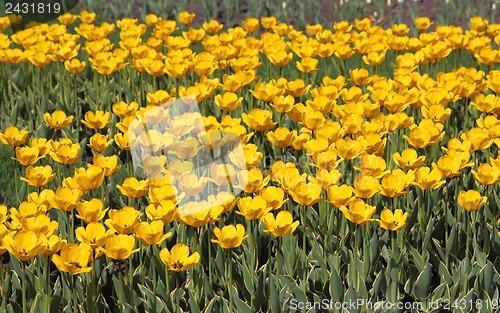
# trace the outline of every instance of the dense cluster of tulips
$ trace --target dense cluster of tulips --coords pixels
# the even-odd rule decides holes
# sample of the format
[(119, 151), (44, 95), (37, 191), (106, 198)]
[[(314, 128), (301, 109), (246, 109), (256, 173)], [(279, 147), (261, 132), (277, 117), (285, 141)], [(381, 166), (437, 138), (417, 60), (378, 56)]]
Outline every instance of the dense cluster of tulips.
[[(470, 20), (470, 29), (433, 24), (427, 17), (415, 18), (415, 27), (399, 24), (384, 28), (368, 19), (334, 22), (331, 29), (318, 24), (299, 30), (272, 17), (246, 18), (240, 26), (228, 29), (213, 19), (199, 28), (189, 27), (195, 14), (182, 11), (175, 22), (150, 13), (142, 23), (130, 18), (96, 24), (96, 14), (83, 11), (78, 15), (66, 13), (50, 24), (33, 24), (27, 29), (7, 34), (16, 17), (0, 17), (0, 70), (3, 85), (0, 141), (9, 148), (15, 184), (15, 203), (0, 204), (0, 251), (6, 264), (0, 268), (2, 310), (29, 309), (95, 310), (277, 311), (290, 308), (290, 299), (304, 301), (366, 299), (375, 302), (400, 302), (405, 294), (413, 299), (490, 299), (498, 296), (500, 237), (497, 228), (500, 173), (500, 68), (500, 26), (476, 16)], [(180, 101), (193, 110), (180, 112)]]

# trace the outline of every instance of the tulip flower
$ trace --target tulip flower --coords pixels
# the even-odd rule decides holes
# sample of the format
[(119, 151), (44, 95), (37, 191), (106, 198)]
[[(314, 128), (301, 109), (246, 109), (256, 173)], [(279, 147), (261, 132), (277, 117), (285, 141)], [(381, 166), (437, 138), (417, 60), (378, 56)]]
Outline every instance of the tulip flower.
[(46, 245), (47, 238), (38, 236), (35, 232), (31, 231), (26, 231), (22, 230), (16, 234), (12, 233), (6, 235), (3, 239), (3, 244), (6, 250), (7, 250), (16, 258), (21, 261), (26, 261), (44, 252)]
[(105, 248), (101, 247), (97, 250), (103, 252), (106, 256), (115, 260), (124, 260), (134, 253), (138, 252), (141, 249), (133, 249), (135, 244), (135, 240), (134, 236), (130, 235), (122, 234), (112, 234), (105, 240)]
[(248, 220), (252, 220), (260, 218), (267, 213), (273, 208), (269, 206), (264, 198), (258, 195), (254, 197), (246, 197), (237, 199), (237, 203), (239, 210), (235, 213), (242, 215)]
[(352, 222), (359, 225), (363, 225), (368, 222), (375, 221), (370, 217), (375, 213), (376, 207), (367, 204), (361, 199), (355, 199), (349, 203), (348, 208), (342, 204), (339, 208), (347, 219)]
[(86, 223), (90, 223), (99, 221), (103, 218), (108, 209), (103, 209), (103, 204), (101, 200), (97, 198), (93, 198), (89, 201), (82, 201), (77, 203), (76, 206), (78, 213), (76, 217), (82, 220)]
[(272, 213), (268, 213), (262, 217), (262, 221), (266, 228), (263, 232), (269, 233), (275, 237), (279, 237), (287, 235), (293, 233), (298, 226), (300, 221), (293, 221), (292, 214), (288, 211), (280, 211), (275, 217)]
[(295, 104), (295, 99), (290, 95), (285, 96), (281, 95), (283, 96), (277, 96), (273, 97), (272, 102), (270, 105), (272, 107), (278, 112), (281, 113), (285, 113), (289, 112), (294, 108)]
[(107, 149), (107, 148), (113, 141), (113, 139), (107, 140), (107, 136), (97, 133), (90, 137), (89, 142), (90, 143), (86, 145), (89, 147), (93, 150), (97, 152), (102, 152)]
[(312, 181), (307, 183), (305, 182), (300, 182), (293, 188), (287, 191), (292, 197), (294, 201), (300, 204), (307, 206), (311, 206), (321, 201), (322, 200), (321, 196), (322, 186), (316, 182)]
[[(22, 230), (33, 231), (37, 236), (42, 237), (48, 238), (56, 232), (58, 228), (58, 222), (56, 221), (50, 220), (49, 216), (44, 214), (40, 214), (33, 217), (29, 217), (22, 219)], [(17, 221), (13, 218), (11, 225), (15, 224)]]
[(177, 216), (177, 206), (173, 201), (169, 200), (163, 200), (158, 204), (152, 203), (145, 207), (145, 211), (147, 218), (153, 221), (156, 220), (163, 220), (164, 224), (168, 224), (175, 220)]
[(69, 125), (73, 120), (73, 116), (67, 116), (65, 112), (60, 110), (56, 110), (51, 114), (47, 112), (43, 116), (45, 122), (49, 127), (53, 129), (58, 130), (62, 129)]
[(139, 198), (147, 194), (149, 189), (148, 190), (149, 180), (142, 180), (140, 181), (136, 179), (138, 178), (133, 177), (129, 177), (124, 180), (124, 181), (122, 185), (116, 185), (116, 188), (124, 195), (131, 198)]
[(5, 248), (5, 244), (3, 242), (3, 238), (5, 238), (10, 232), (6, 225), (0, 223), (0, 254), (4, 254), (8, 250)]
[(75, 231), (76, 238), (82, 243), (89, 245), (91, 249), (95, 250), (100, 247), (104, 245), (108, 237), (114, 234), (114, 231), (110, 229), (106, 230), (103, 224), (96, 222), (91, 222), (85, 227), (78, 227)]
[(26, 166), (30, 166), (37, 162), (39, 159), (43, 158), (43, 155), (40, 155), (40, 149), (37, 147), (16, 147), (15, 151), (16, 155), (17, 158), (11, 158), (14, 160), (18, 161), (21, 165)]
[(143, 213), (130, 206), (127, 206), (122, 209), (118, 210), (112, 208), (109, 212), (109, 219), (105, 220), (105, 225), (109, 227), (112, 230), (118, 233), (127, 235), (131, 233), (136, 225), (141, 220), (139, 220)]
[(76, 163), (79, 159), (80, 153), (81, 148), (79, 144), (72, 142), (69, 138), (65, 138), (58, 142), (52, 141), (48, 141), (51, 147), (51, 149), (49, 153), (52, 159), (58, 163), (67, 164), (67, 165)]
[(135, 229), (135, 237), (141, 241), (146, 245), (160, 244), (166, 239), (172, 236), (171, 232), (164, 234), (163, 232), (164, 228), (164, 224), (162, 220), (153, 220), (151, 223), (143, 222), (136, 224)]
[(249, 114), (242, 113), (241, 117), (245, 124), (251, 128), (257, 131), (266, 131), (272, 129), (278, 122), (273, 122), (272, 117), (272, 111), (263, 110), (258, 108), (254, 108)]
[(236, 226), (232, 225), (225, 226), (221, 229), (214, 227), (214, 233), (217, 239), (212, 239), (211, 241), (218, 244), (225, 249), (230, 249), (235, 248), (241, 245), (242, 243), (249, 235), (245, 235), (245, 229), (242, 224), (237, 224)]
[(52, 172), (52, 168), (49, 164), (45, 166), (36, 166), (38, 167), (28, 166), (26, 169), (26, 178), (22, 177), (19, 179), (26, 182), (30, 185), (36, 187), (42, 187), (46, 185), (54, 179), (56, 174)]
[(243, 100), (243, 97), (237, 97), (236, 93), (231, 92), (227, 92), (222, 95), (215, 95), (214, 100), (217, 105), (221, 110), (226, 111), (231, 111), (240, 106)]
[(111, 123), (110, 119), (109, 121), (110, 116), (110, 112), (106, 112), (98, 110), (95, 113), (91, 111), (86, 112), (84, 120), (81, 120), (81, 122), (91, 129), (102, 129)]
[(208, 182), (207, 178), (203, 177), (198, 177), (195, 173), (191, 172), (187, 173), (184, 173), (179, 179), (179, 186), (182, 191), (191, 196), (193, 196), (201, 194), (205, 188)]
[(60, 271), (67, 272), (74, 274), (74, 275), (91, 271), (92, 267), (87, 266), (91, 258), (91, 250), (89, 246), (85, 244), (76, 244), (72, 243), (64, 246), (61, 251), (60, 255), (54, 254), (52, 257), (52, 261)]
[(487, 200), (487, 196), (481, 196), (481, 195), (478, 191), (474, 190), (470, 190), (466, 191), (462, 190), (459, 194), (457, 200), (461, 207), (463, 207), (466, 211), (471, 212), (477, 210), (486, 204)]
[(29, 133), (28, 131), (24, 130), (20, 130), (16, 127), (15, 126), (11, 126), (6, 128), (5, 132), (0, 132), (0, 142), (7, 145), (14, 146), (19, 146), (24, 144)]
[(279, 208), (290, 199), (284, 199), (285, 195), (285, 193), (283, 189), (279, 187), (271, 186), (267, 187), (259, 190), (259, 195), (266, 201), (267, 205), (268, 206), (269, 206), (274, 210), (278, 209)]
[(75, 168), (75, 174), (74, 178), (77, 183), (80, 187), (86, 191), (94, 190), (100, 187), (103, 182), (105, 175), (105, 173), (103, 169), (97, 166), (89, 164), (86, 169), (84, 168)]
[(408, 171), (408, 174), (404, 173), (401, 169), (396, 169), (391, 172), (383, 177), (381, 181), (381, 189), (380, 193), (387, 197), (394, 198), (401, 196), (405, 193), (405, 189), (413, 183), (414, 179), (414, 174), (413, 170)]
[(437, 169), (432, 170), (428, 167), (420, 167), (415, 172), (415, 185), (419, 186), (422, 190), (425, 189), (436, 189), (447, 182), (445, 180), (441, 180), (443, 174)]
[(47, 238), (46, 246), (44, 251), (43, 254), (49, 256), (53, 255), (62, 249), (67, 243), (66, 239), (62, 239), (60, 236), (54, 235), (52, 235)]
[(372, 197), (381, 190), (381, 187), (379, 182), (377, 178), (370, 176), (364, 175), (360, 175), (355, 178), (354, 183), (355, 192), (358, 196), (362, 198), (367, 199)]
[(393, 213), (390, 209), (384, 208), (380, 215), (380, 219), (375, 220), (381, 228), (388, 230), (395, 231), (401, 228), (406, 225), (406, 220), (409, 212), (402, 213), (404, 212), (400, 209), (396, 209)]
[(401, 167), (407, 170), (411, 170), (417, 168), (421, 166), (425, 160), (425, 156), (418, 156), (417, 151), (413, 149), (409, 148), (407, 148), (403, 150), (401, 154), (397, 152), (392, 155), (392, 157), (395, 163), (396, 163)]
[(160, 251), (159, 256), (163, 263), (167, 265), (168, 269), (177, 272), (184, 271), (195, 266), (199, 262), (200, 256), (198, 252), (194, 252), (194, 253), (190, 255), (189, 247), (185, 244), (177, 243), (170, 251), (166, 248), (164, 248)]
[(191, 226), (196, 227), (200, 227), (205, 225), (208, 223), (213, 223), (220, 219), (220, 215), (225, 208), (221, 205), (213, 205), (207, 201), (193, 202), (195, 201), (190, 201), (184, 205), (179, 207), (177, 218), (178, 221)]
[(57, 188), (55, 195), (53, 199), (54, 207), (62, 211), (69, 212), (75, 208), (77, 203), (79, 202), (82, 196), (82, 192), (77, 189), (72, 189), (66, 186), (62, 186)]

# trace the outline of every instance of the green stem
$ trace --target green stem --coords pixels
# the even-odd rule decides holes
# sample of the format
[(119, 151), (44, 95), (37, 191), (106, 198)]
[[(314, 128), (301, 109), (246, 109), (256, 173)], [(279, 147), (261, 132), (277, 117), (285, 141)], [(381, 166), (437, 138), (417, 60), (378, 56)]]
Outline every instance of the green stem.
[[(153, 294), (156, 295), (157, 285), (156, 267), (155, 260), (156, 252), (154, 247), (152, 244), (151, 249), (152, 254), (151, 259), (153, 285)], [(155, 295), (153, 302), (153, 306), (155, 309), (157, 304), (156, 300), (156, 297)]]
[(72, 282), (72, 299), (73, 311), (74, 313), (78, 312), (77, 294), (76, 285), (76, 276), (73, 274), (71, 274)]
[(46, 312), (50, 312), (51, 295), (50, 276), (50, 258), (49, 256), (45, 256), (45, 276), (46, 282), (45, 280), (46, 287), (45, 285), (46, 291), (45, 289), (46, 295)]
[(22, 268), (22, 283), (21, 281), (22, 289), (22, 309), (23, 313), (27, 313), (28, 303), (27, 304), (26, 293), (26, 266), (25, 262), (21, 262)]
[(227, 286), (229, 294), (229, 308), (230, 308), (229, 312), (233, 312), (233, 308), (232, 289), (233, 283), (232, 270), (231, 251), (230, 249), (226, 249), (225, 257), (226, 257), (225, 263), (227, 267), (228, 273), (228, 277)]

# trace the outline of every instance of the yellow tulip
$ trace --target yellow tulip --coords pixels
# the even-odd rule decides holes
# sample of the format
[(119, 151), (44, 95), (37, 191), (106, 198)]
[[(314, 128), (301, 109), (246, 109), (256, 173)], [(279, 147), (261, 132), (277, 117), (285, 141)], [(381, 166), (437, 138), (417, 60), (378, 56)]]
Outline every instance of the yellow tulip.
[(28, 131), (24, 130), (20, 130), (16, 127), (15, 126), (11, 126), (6, 128), (5, 132), (0, 132), (0, 142), (1, 142), (7, 145), (15, 146), (19, 146), (24, 144), (29, 133)]
[(16, 155), (16, 158), (11, 158), (14, 160), (18, 161), (21, 165), (26, 166), (30, 166), (37, 162), (39, 159), (43, 158), (43, 155), (40, 155), (40, 149), (37, 147), (16, 147), (15, 151)]
[(26, 182), (30, 185), (36, 187), (42, 187), (46, 185), (54, 179), (56, 174), (52, 172), (52, 168), (49, 164), (45, 166), (36, 166), (38, 167), (28, 166), (26, 169), (26, 178), (22, 177), (19, 179)]
[(122, 185), (116, 185), (116, 188), (124, 195), (131, 198), (139, 198), (147, 194), (149, 189), (149, 180), (137, 180), (137, 178), (133, 177), (128, 177), (123, 181)]
[(77, 204), (80, 200), (82, 196), (82, 192), (77, 189), (72, 189), (66, 186), (61, 186), (63, 187), (58, 187), (53, 198), (54, 207), (62, 211), (71, 212), (75, 208)]
[(128, 235), (133, 231), (136, 224), (140, 222), (140, 217), (144, 214), (130, 206), (127, 206), (119, 210), (115, 209), (111, 209), (109, 212), (109, 219), (105, 219), (105, 225), (110, 229), (118, 233)]
[(52, 257), (52, 261), (60, 271), (67, 272), (74, 274), (74, 275), (91, 271), (92, 267), (87, 266), (91, 258), (91, 250), (89, 246), (85, 244), (76, 244), (72, 243), (64, 246), (61, 251), (60, 255), (54, 254)]
[(100, 187), (103, 182), (105, 175), (105, 173), (103, 169), (99, 167), (94, 165), (88, 164), (87, 169), (83, 168), (75, 168), (75, 174), (74, 178), (77, 183), (80, 187), (86, 191), (94, 190)]
[(371, 218), (374, 213), (377, 207), (366, 204), (363, 200), (359, 199), (355, 199), (349, 203), (349, 208), (343, 205), (339, 207), (339, 208), (347, 219), (352, 222), (359, 225), (363, 225), (368, 222), (375, 221)]
[(264, 198), (267, 204), (267, 206), (269, 206), (274, 210), (275, 210), (279, 208), (290, 199), (284, 199), (285, 195), (285, 193), (283, 189), (279, 187), (271, 186), (267, 187), (259, 190), (259, 195), (263, 198)]
[(79, 159), (80, 153), (81, 148), (79, 144), (73, 142), (69, 139), (65, 138), (58, 142), (52, 141), (49, 142), (51, 149), (49, 153), (52, 159), (58, 163), (67, 164), (67, 165), (76, 163)]
[(401, 167), (407, 170), (410, 170), (415, 169), (421, 166), (425, 160), (426, 156), (418, 156), (417, 151), (413, 149), (409, 148), (407, 148), (403, 150), (401, 154), (397, 152), (392, 155), (392, 157), (395, 163), (396, 163)]
[(55, 130), (59, 130), (66, 127), (67, 126), (73, 121), (73, 116), (67, 116), (65, 112), (60, 110), (55, 110), (52, 114), (48, 113), (48, 112), (43, 115), (44, 120), (49, 127), (55, 129)]
[(162, 242), (166, 239), (172, 236), (171, 232), (164, 234), (163, 232), (164, 228), (164, 224), (162, 220), (153, 220), (151, 223), (143, 222), (136, 224), (135, 229), (135, 237), (141, 241), (146, 245), (160, 244)]
[(138, 252), (141, 249), (133, 249), (135, 244), (135, 240), (134, 236), (130, 235), (121, 234), (115, 235), (117, 234), (112, 234), (105, 240), (105, 248), (101, 247), (97, 250), (103, 252), (106, 256), (115, 260), (124, 260), (134, 253)]
[(105, 229), (104, 225), (98, 222), (91, 222), (85, 227), (78, 227), (75, 231), (75, 235), (78, 240), (82, 243), (87, 244), (91, 249), (95, 250), (100, 247), (104, 245), (108, 237), (114, 234), (114, 231), (110, 229), (108, 230)]
[(217, 105), (221, 110), (226, 111), (231, 111), (240, 106), (243, 100), (243, 97), (238, 97), (235, 93), (231, 92), (226, 92), (222, 95), (215, 95), (214, 100)]
[(189, 247), (185, 244), (177, 243), (170, 251), (166, 248), (164, 248), (160, 251), (159, 256), (163, 263), (167, 265), (168, 269), (177, 272), (184, 271), (195, 266), (199, 262), (200, 256), (198, 252), (194, 252), (194, 253), (190, 255)]
[(481, 196), (481, 195), (478, 191), (474, 190), (470, 190), (466, 191), (462, 190), (459, 194), (457, 199), (459, 204), (466, 210), (470, 212), (477, 210), (486, 204), (487, 200), (487, 196)]
[(280, 211), (275, 217), (272, 213), (268, 213), (261, 219), (266, 229), (263, 231), (270, 234), (275, 237), (279, 237), (287, 235), (293, 233), (300, 223), (299, 221), (293, 221), (292, 214), (288, 211)]
[(97, 198), (93, 198), (89, 201), (82, 201), (77, 203), (76, 206), (77, 212), (76, 217), (82, 220), (86, 223), (96, 222), (102, 219), (109, 208), (103, 210), (103, 204), (101, 200)]
[(98, 110), (95, 113), (91, 111), (86, 112), (84, 120), (81, 120), (81, 122), (91, 129), (102, 129), (111, 123), (110, 119), (109, 121), (110, 116), (110, 112), (106, 112)]
[(387, 230), (395, 231), (401, 228), (406, 225), (406, 221), (408, 214), (408, 212), (403, 213), (401, 209), (396, 209), (393, 213), (390, 209), (384, 208), (380, 215), (380, 219), (376, 220), (379, 226)]
[(477, 180), (483, 184), (488, 185), (492, 185), (500, 181), (500, 168), (491, 165), (487, 163), (483, 163), (478, 167), (477, 171), (473, 170), (471, 170), (471, 172)]
[(232, 225), (225, 226), (221, 229), (214, 227), (214, 233), (217, 238), (210, 240), (215, 243), (219, 244), (219, 246), (225, 249), (230, 249), (235, 248), (241, 245), (242, 243), (249, 235), (245, 235), (245, 227), (241, 224), (237, 224), (236, 226)]
[(107, 148), (113, 141), (113, 139), (107, 140), (107, 136), (97, 133), (90, 137), (89, 142), (90, 143), (86, 145), (89, 147), (93, 150), (97, 152), (102, 152), (107, 149)]
[(258, 195), (254, 197), (246, 197), (237, 199), (237, 204), (239, 209), (236, 213), (244, 216), (248, 220), (252, 220), (260, 218), (271, 210), (272, 208), (262, 196)]
[(26, 261), (44, 252), (47, 238), (38, 236), (35, 232), (31, 231), (21, 231), (16, 234), (12, 233), (7, 234), (3, 239), (3, 244), (6, 250), (7, 250), (16, 258), (21, 261)]

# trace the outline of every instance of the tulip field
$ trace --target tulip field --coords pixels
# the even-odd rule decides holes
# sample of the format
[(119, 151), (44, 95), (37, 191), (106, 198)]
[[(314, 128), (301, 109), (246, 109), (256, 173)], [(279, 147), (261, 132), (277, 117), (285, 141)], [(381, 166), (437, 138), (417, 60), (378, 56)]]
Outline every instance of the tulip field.
[(29, 23), (25, 29), (12, 29), (23, 16), (0, 16), (0, 312), (484, 312), (500, 312), (500, 25), (484, 16), (471, 16), (466, 26), (447, 25), (419, 15), (406, 24), (361, 16), (300, 27), (271, 15), (245, 18), (239, 25), (224, 25), (222, 20), (195, 21), (195, 13), (184, 11), (169, 19), (158, 12), (146, 14), (140, 19), (125, 17), (101, 22), (93, 12), (79, 10), (45, 23)]

